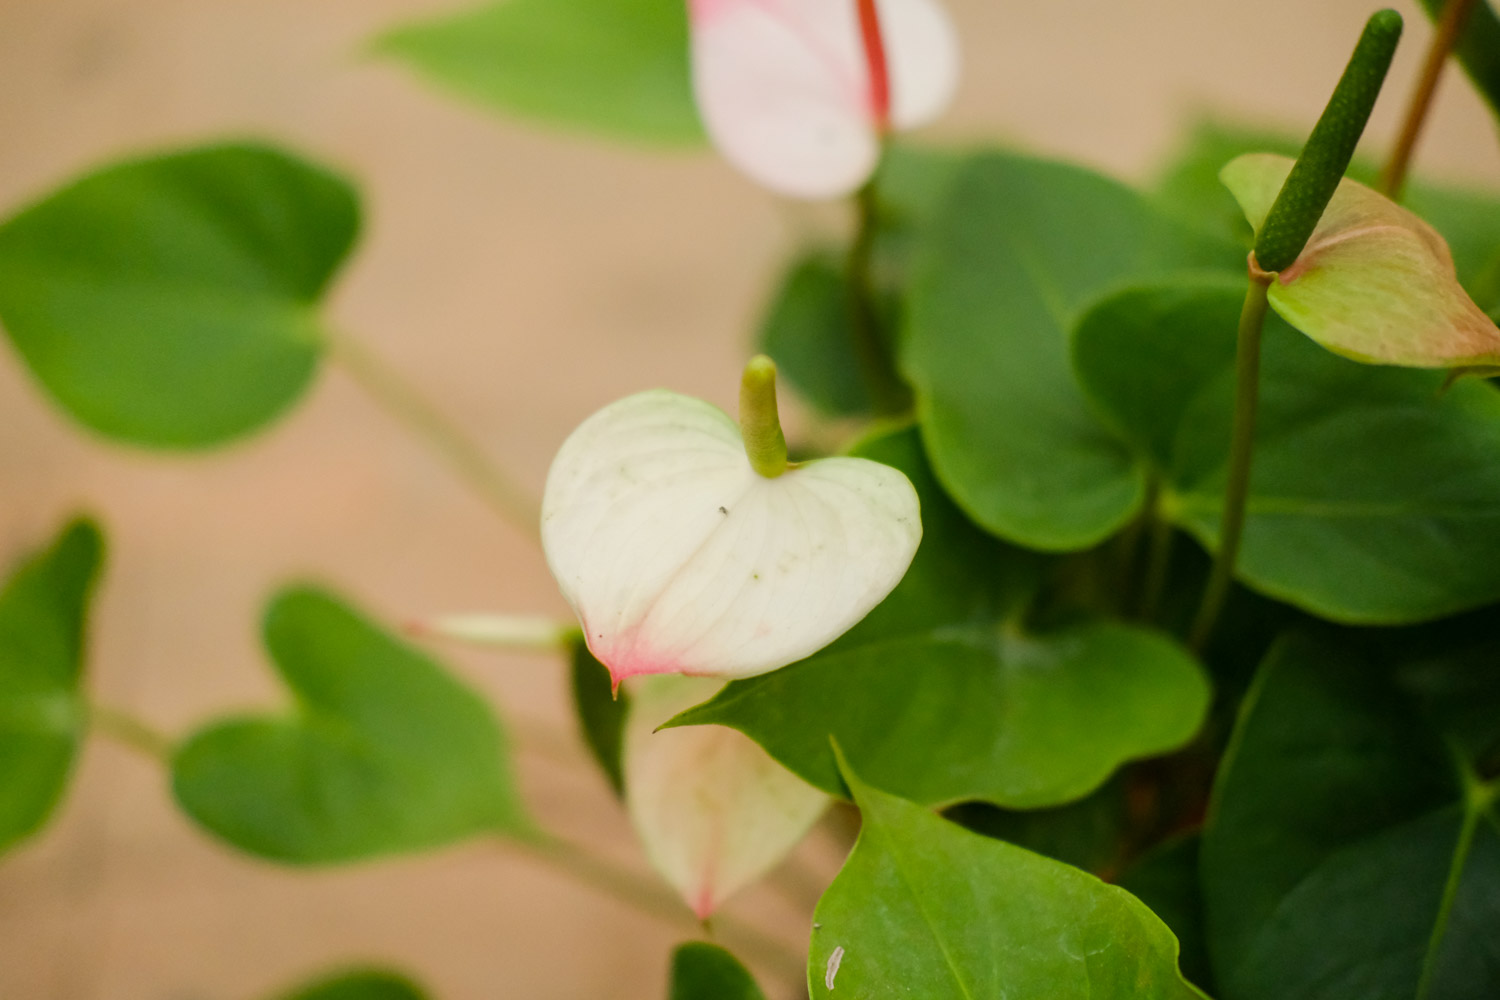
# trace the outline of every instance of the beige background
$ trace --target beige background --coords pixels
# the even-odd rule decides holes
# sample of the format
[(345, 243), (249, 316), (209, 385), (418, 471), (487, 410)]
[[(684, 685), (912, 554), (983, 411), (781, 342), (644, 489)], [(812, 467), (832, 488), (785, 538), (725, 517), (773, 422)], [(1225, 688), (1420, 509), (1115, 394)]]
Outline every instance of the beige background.
[[(436, 94), (398, 68), (360, 57), (360, 42), (394, 21), (451, 5), (412, 0), (0, 0), (0, 214), (97, 162), (142, 149), (232, 135), (266, 136), (353, 172), (368, 198), (368, 232), (332, 303), (337, 324), (392, 359), (526, 483), (539, 490), (551, 454), (569, 429), (604, 402), (658, 384), (730, 404), (755, 303), (812, 214), (780, 206), (707, 155), (655, 156), (502, 120)], [(175, 734), (226, 708), (276, 704), (279, 697), (255, 642), (259, 605), (280, 581), (309, 575), (332, 583), (390, 622), (454, 608), (565, 612), (537, 551), (478, 502), (338, 370), (329, 369), (300, 408), (268, 432), (226, 452), (186, 459), (104, 446), (60, 420), (6, 350), (0, 362), (0, 554), (7, 562), (81, 506), (103, 517), (113, 545), (93, 638), (92, 689)], [(412, 970), (442, 1000), (660, 997), (674, 931), (495, 846), (473, 845), (418, 858), (301, 875), (237, 857), (200, 835), (173, 811), (160, 771), (109, 743), (91, 743), (61, 811), (44, 835), (0, 861), (0, 1000), (251, 1000), (329, 964), (380, 956)], [(1370, 6), (1366, 0), (1050, 0), (1046, 3), (952, 0), (968, 61), (959, 103), (937, 132), (948, 137), (1002, 136), (1136, 177), (1144, 176), (1192, 109), (1213, 108), (1306, 127), (1318, 111)], [(547, 659), (451, 652), (455, 668), (494, 696), (519, 731), (525, 790), (542, 817), (639, 865), (617, 810), (569, 737), (563, 671)], [(1495, 131), (1466, 82), (1450, 76), (1421, 155), (1423, 166), (1450, 176), (1500, 185)], [(1429, 31), (1407, 1), (1412, 26), (1372, 134), (1388, 139)], [(731, 907), (796, 943), (806, 935), (806, 913), (764, 888)], [(800, 867), (828, 872), (836, 862), (827, 839), (805, 849)]]

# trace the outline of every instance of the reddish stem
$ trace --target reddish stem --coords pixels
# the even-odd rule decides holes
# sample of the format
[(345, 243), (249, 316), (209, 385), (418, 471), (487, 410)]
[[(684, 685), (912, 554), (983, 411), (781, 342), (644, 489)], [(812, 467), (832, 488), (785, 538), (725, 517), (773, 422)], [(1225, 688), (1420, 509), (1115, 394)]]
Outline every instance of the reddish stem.
[(875, 0), (856, 0), (862, 39), (869, 71), (870, 88), (869, 95), (872, 114), (878, 131), (885, 133), (890, 128), (890, 80), (885, 46)]

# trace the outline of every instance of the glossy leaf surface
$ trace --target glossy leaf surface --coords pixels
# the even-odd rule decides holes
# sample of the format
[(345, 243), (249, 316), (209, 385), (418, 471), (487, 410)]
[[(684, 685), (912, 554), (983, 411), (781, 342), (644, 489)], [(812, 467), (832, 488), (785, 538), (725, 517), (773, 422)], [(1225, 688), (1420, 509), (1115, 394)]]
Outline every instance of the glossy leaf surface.
[(1454, 1000), (1492, 996), (1500, 989), (1500, 948), (1493, 933), (1500, 896), (1500, 830), (1495, 811), (1496, 788), (1462, 772), (1436, 735), (1374, 665), (1325, 641), (1293, 636), (1270, 654), (1245, 705), (1216, 786), (1201, 857), (1209, 946), (1221, 994), (1227, 1000), (1410, 1000)]
[(327, 287), (352, 247), (359, 224), (358, 198), (344, 179), (266, 146), (224, 144), (113, 165), (73, 182), (0, 225), (0, 319), (34, 375), (70, 416), (108, 437), (158, 448), (204, 448), (247, 434), (274, 419), (306, 390), (323, 349), (323, 328), (316, 312)]
[(870, 1000), (918, 997), (930, 1000), (1182, 1000), (1203, 997), (1177, 973), (1177, 944), (1164, 924), (1130, 894), (1071, 867), (961, 829), (910, 802), (875, 790), (847, 771), (845, 777), (863, 816), (860, 838), (852, 854), (816, 909), (808, 970), (812, 1000), (850, 996)]
[(980, 799), (1022, 809), (1065, 803), (1097, 787), (1122, 761), (1168, 751), (1193, 736), (1207, 707), (1208, 687), (1193, 658), (1162, 634), (1131, 626), (1099, 622), (1033, 635), (1021, 628), (1018, 617), (1039, 578), (1038, 557), (1008, 547), (979, 531), (945, 498), (926, 463), (914, 430), (871, 439), (856, 452), (901, 469), (917, 487), (922, 503), (925, 540), (907, 576), (887, 600), (838, 642), (802, 662), (761, 678), (732, 683), (712, 701), (673, 720), (673, 725), (715, 723), (741, 729), (805, 779), (837, 795), (842, 787), (827, 738), (833, 735), (853, 763), (874, 785), (931, 804)]
[(279, 674), (297, 700), (294, 710), (282, 715), (251, 715), (225, 719), (197, 732), (179, 748), (172, 763), (174, 796), (185, 811), (211, 832), (244, 851), (273, 860), (299, 864), (325, 864), (434, 848), (480, 833), (526, 834), (529, 830), (512, 779), (504, 734), (484, 701), (449, 676), (434, 661), (398, 642), (325, 592), (303, 588), (284, 591), (269, 605), (263, 639)]
[[(1421, 621), (1500, 599), (1500, 464), (1500, 396), (1489, 384), (1467, 379), (1441, 394), (1442, 374), (1361, 365), (1332, 355), (1273, 317), (1267, 323), (1263, 345), (1261, 406), (1239, 578), (1262, 592), (1333, 620), (1389, 624)], [(1078, 324), (1074, 362), (1104, 418), (1163, 474), (1165, 514), (1211, 547), (1218, 534), (1232, 407), (1234, 342), (1243, 284), (1174, 283), (1126, 290), (1100, 303)]]
[(1077, 167), (1007, 154), (976, 154), (951, 180), (918, 251), (905, 332), (903, 368), (917, 390), (919, 421), (937, 474), (965, 512), (989, 531), (1029, 547), (1053, 550), (1085, 549), (1121, 527), (1141, 505), (1145, 492), (1144, 471), (1094, 417), (1075, 382), (1068, 358), (1068, 332), (1086, 302), (1117, 285), (1184, 269), (1224, 267), (1243, 273), (1243, 254), (1230, 245), (1195, 235), (1121, 184)]
[(78, 690), (84, 664), (89, 603), (103, 553), (103, 540), (97, 528), (85, 520), (71, 523), (49, 547), (21, 562), (0, 591), (0, 853), (43, 826), (64, 792), (86, 722), (86, 709)]
[(377, 40), (375, 50), (403, 59), (438, 84), (492, 108), (616, 138), (672, 145), (697, 145), (704, 139), (691, 92), (686, 3), (655, 0), (507, 0), (399, 27)]
[(743, 965), (731, 954), (719, 946), (705, 942), (691, 942), (678, 946), (672, 958), (669, 1000), (765, 1000), (765, 996)]

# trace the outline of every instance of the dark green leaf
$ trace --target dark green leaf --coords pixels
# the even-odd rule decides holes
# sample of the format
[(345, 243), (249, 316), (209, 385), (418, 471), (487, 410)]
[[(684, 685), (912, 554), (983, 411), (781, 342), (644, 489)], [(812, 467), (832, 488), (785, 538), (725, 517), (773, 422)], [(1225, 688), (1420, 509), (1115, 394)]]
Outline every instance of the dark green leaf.
[(678, 145), (698, 144), (704, 140), (691, 89), (686, 3), (675, 0), (508, 0), (498, 3), (397, 28), (375, 42), (377, 51), (403, 58), (434, 81), (483, 104), (523, 116), (590, 130), (612, 137)]
[(1181, 948), (1179, 960), (1183, 973), (1190, 981), (1210, 991), (1213, 987), (1203, 928), (1203, 910), (1199, 878), (1200, 856), (1200, 837), (1195, 833), (1170, 840), (1143, 856), (1118, 879), (1117, 884), (1147, 905), (1169, 928), (1178, 940)]
[(25, 210), (0, 227), (0, 318), (31, 370), (58, 403), (80, 422), (110, 437), (154, 447), (193, 448), (212, 446), (255, 430), (282, 412), (307, 388), (324, 345), (318, 303), (355, 240), (359, 219), (356, 195), (343, 179), (264, 146), (225, 145), (128, 162), (89, 175)]
[(734, 956), (719, 946), (703, 942), (691, 942), (679, 946), (673, 954), (671, 975), (670, 1000), (765, 1000), (764, 995), (750, 974)]
[(173, 762), (173, 786), (179, 804), (203, 826), (242, 850), (278, 861), (307, 864), (344, 862), (385, 854), (434, 848), (482, 832), (526, 834), (529, 830), (511, 778), (504, 735), (485, 703), (423, 655), (393, 639), (327, 594), (311, 589), (290, 589), (270, 604), (264, 626), (266, 646), (282, 678), (296, 697), (296, 709), (282, 716), (248, 716), (223, 720), (196, 733), (178, 750)]
[(103, 554), (103, 537), (91, 522), (80, 520), (68, 525), (50, 547), (23, 561), (0, 591), (0, 853), (40, 828), (54, 809), (64, 790), (85, 725), (86, 711), (78, 690), (84, 663), (88, 607)]
[(629, 708), (629, 698), (624, 689), (614, 692), (609, 671), (591, 653), (579, 635), (571, 644), (571, 688), (576, 718), (583, 738), (617, 796), (623, 795), (624, 782), (621, 758), (625, 723)]
[(916, 390), (924, 439), (940, 479), (973, 519), (995, 534), (1032, 547), (1055, 550), (1088, 548), (1127, 523), (1145, 496), (1145, 472), (1125, 448), (1094, 419), (1073, 378), (1068, 356), (1068, 333), (1082, 305), (1111, 287), (1187, 268), (1243, 268), (1243, 254), (1225, 242), (1194, 236), (1123, 185), (1077, 167), (997, 153), (974, 155), (949, 184), (919, 249), (908, 309), (903, 365)]
[(402, 974), (376, 969), (358, 969), (335, 974), (281, 995), (279, 1000), (426, 1000), (427, 994)]
[(873, 408), (861, 373), (851, 306), (851, 291), (840, 260), (827, 252), (814, 252), (796, 260), (783, 277), (760, 327), (757, 348), (774, 359), (779, 371), (807, 402), (829, 416), (868, 414)]
[(809, 957), (809, 980), (814, 1000), (922, 998), (928, 1000), (1186, 1000), (1203, 995), (1182, 980), (1176, 968), (1177, 945), (1169, 930), (1141, 903), (1122, 890), (1068, 866), (952, 825), (914, 804), (872, 789), (846, 769), (844, 775), (862, 814), (862, 829), (855, 849), (817, 908)]
[[(1496, 115), (1500, 117), (1500, 20), (1490, 0), (1475, 0), (1455, 47), (1455, 54), (1480, 93), (1488, 102)], [(1422, 0), (1422, 5), (1432, 20), (1437, 21), (1447, 5), (1458, 0)]]
[[(1426, 620), (1500, 599), (1500, 397), (1481, 380), (1466, 380), (1440, 395), (1443, 374), (1361, 365), (1323, 350), (1272, 315), (1265, 326), (1257, 442), (1239, 576), (1253, 588), (1327, 618), (1354, 623), (1389, 624)], [(1239, 283), (1181, 282), (1126, 290), (1099, 303), (1078, 325), (1073, 343), (1078, 374), (1106, 420), (1166, 477), (1161, 507), (1168, 517), (1212, 546), (1219, 528), (1232, 411), (1234, 338), (1244, 289)]]
[(1494, 812), (1495, 788), (1474, 784), (1387, 676), (1345, 649), (1308, 637), (1291, 637), (1277, 646), (1262, 667), (1217, 780), (1200, 858), (1209, 946), (1218, 984), (1226, 1000), (1455, 1000), (1493, 996), (1500, 990), (1500, 949), (1493, 932), (1500, 887), (1500, 831)]
[[(1235, 201), (1217, 177), (1221, 168), (1232, 159), (1249, 152), (1270, 152), (1295, 157), (1301, 149), (1301, 139), (1284, 132), (1202, 121), (1193, 128), (1159, 180), (1157, 190), (1160, 202), (1182, 218), (1212, 233), (1232, 237), (1249, 249), (1252, 231)], [(1483, 309), (1490, 309), (1500, 305), (1500, 192), (1428, 183), (1417, 176), (1408, 183), (1403, 202), (1439, 230), (1450, 245), (1460, 281)], [(1358, 158), (1350, 166), (1349, 177), (1374, 186), (1380, 167), (1370, 158)]]
[(1122, 761), (1168, 751), (1191, 738), (1207, 709), (1208, 687), (1193, 659), (1169, 639), (1150, 630), (1109, 623), (1081, 624), (1033, 636), (1019, 621), (1040, 574), (1040, 557), (1005, 546), (977, 529), (945, 498), (928, 469), (915, 433), (907, 429), (867, 441), (855, 453), (902, 469), (922, 500), (923, 544), (901, 585), (861, 623), (822, 652), (787, 668), (731, 684), (712, 701), (678, 716), (672, 724), (724, 724), (747, 733), (783, 764), (816, 786), (838, 795), (842, 788), (827, 736), (835, 736), (852, 763), (879, 786), (927, 804), (982, 799), (1014, 808), (1034, 808), (1072, 801), (1098, 786)]

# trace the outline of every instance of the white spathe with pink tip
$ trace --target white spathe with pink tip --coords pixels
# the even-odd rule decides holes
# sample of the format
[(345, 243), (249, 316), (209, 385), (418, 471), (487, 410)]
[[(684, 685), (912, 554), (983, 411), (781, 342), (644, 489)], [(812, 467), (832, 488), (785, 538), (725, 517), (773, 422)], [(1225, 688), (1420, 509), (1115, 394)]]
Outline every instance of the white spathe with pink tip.
[(889, 83), (889, 123), (881, 121), (867, 49), (861, 31), (858, 0), (689, 0), (694, 88), (700, 114), (714, 143), (733, 165), (763, 185), (782, 194), (811, 199), (840, 197), (858, 189), (876, 168), (883, 128), (908, 129), (931, 121), (946, 108), (956, 90), (959, 60), (956, 33), (945, 11), (933, 0), (875, 0)]

